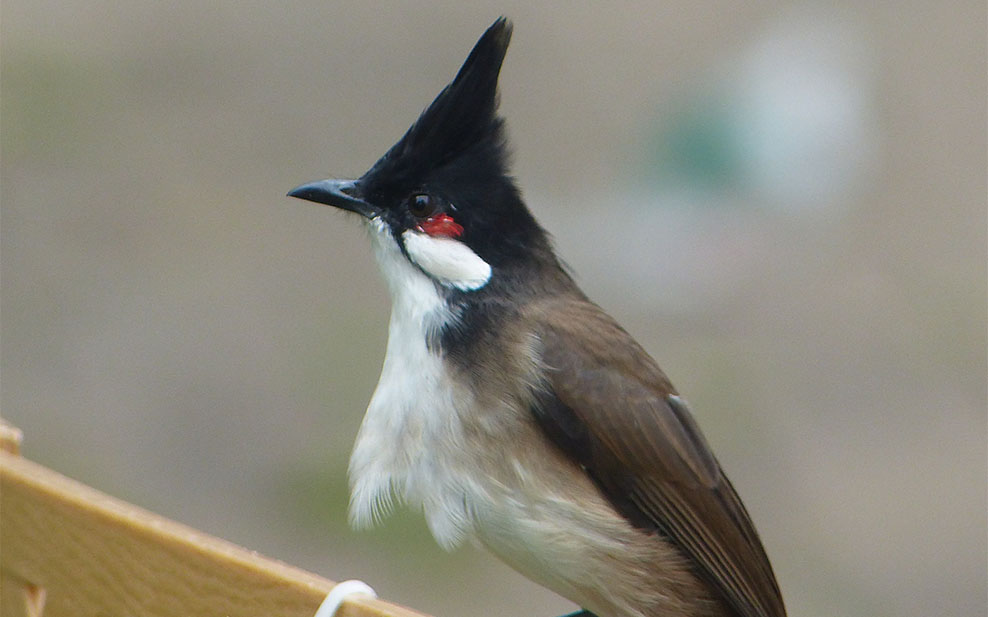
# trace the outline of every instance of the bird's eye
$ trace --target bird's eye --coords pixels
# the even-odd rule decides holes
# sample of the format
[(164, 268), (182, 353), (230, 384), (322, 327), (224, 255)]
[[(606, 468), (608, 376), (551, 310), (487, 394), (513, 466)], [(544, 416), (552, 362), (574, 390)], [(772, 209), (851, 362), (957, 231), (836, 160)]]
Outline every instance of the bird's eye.
[(426, 218), (436, 213), (437, 209), (437, 200), (428, 194), (422, 193), (418, 193), (409, 197), (408, 204), (408, 210), (414, 216), (420, 218)]

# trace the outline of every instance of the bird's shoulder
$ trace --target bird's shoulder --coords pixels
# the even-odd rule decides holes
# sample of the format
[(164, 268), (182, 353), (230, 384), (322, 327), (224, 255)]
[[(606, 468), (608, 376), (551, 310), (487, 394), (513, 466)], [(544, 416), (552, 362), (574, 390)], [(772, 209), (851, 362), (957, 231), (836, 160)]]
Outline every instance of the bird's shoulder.
[(595, 304), (577, 294), (548, 300), (535, 308), (532, 320), (539, 342), (545, 377), (544, 393), (536, 403), (536, 415), (548, 422), (582, 426), (584, 446), (595, 450), (582, 453), (581, 457), (593, 456), (599, 463), (616, 457), (624, 471), (645, 477), (658, 474), (668, 480), (715, 489), (721, 481), (720, 468), (688, 409), (669, 379), (652, 357), (616, 320)]
[(615, 507), (630, 523), (646, 531), (658, 532), (673, 542), (697, 564), (698, 572), (718, 589), (728, 603), (743, 617), (781, 617), (785, 612), (772, 569), (746, 509), (716, 459), (687, 406), (654, 360), (615, 320), (597, 306), (579, 296), (549, 299), (532, 310), (531, 323), (538, 337), (545, 377), (530, 410), (547, 437), (586, 471)]

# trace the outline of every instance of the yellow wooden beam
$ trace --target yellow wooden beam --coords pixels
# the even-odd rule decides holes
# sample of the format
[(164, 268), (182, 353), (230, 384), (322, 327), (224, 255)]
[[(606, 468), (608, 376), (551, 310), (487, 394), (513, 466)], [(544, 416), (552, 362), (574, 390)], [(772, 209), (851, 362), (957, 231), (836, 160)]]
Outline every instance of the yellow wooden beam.
[[(0, 448), (0, 617), (311, 617), (334, 583), (300, 569), (278, 562), (123, 502)], [(379, 600), (355, 596), (343, 604), (337, 617), (424, 617), (419, 613)]]
[(23, 435), (19, 429), (7, 423), (0, 417), (0, 450), (9, 452), (13, 454), (19, 454)]

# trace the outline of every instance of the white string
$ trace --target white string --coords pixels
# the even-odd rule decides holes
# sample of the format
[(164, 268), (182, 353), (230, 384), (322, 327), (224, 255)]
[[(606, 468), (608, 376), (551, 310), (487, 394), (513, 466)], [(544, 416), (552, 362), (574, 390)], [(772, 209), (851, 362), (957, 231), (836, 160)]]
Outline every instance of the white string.
[(364, 595), (373, 598), (377, 598), (375, 591), (368, 585), (362, 581), (358, 580), (348, 580), (336, 584), (328, 594), (317, 610), (314, 617), (335, 617), (339, 609), (347, 598), (354, 595)]

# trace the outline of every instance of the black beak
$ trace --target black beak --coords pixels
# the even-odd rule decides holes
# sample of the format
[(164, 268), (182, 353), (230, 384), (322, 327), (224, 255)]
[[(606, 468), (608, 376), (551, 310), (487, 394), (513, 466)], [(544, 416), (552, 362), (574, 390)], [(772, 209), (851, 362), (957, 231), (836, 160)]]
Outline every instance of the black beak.
[(328, 205), (357, 213), (367, 218), (372, 218), (378, 214), (378, 210), (369, 203), (364, 200), (356, 182), (352, 180), (346, 180), (328, 179), (301, 185), (288, 192), (288, 196)]

